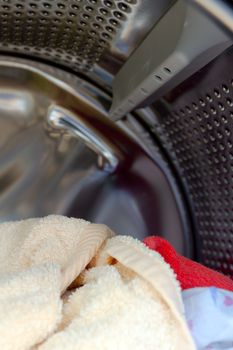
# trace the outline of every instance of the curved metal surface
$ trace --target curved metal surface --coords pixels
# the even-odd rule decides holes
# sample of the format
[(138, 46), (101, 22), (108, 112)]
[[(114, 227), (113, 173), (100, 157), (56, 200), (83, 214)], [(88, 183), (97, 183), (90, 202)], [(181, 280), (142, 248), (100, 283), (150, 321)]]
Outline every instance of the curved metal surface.
[(189, 0), (190, 2), (196, 6), (197, 6), (202, 10), (208, 15), (215, 19), (215, 21), (233, 35), (233, 2), (230, 0), (204, 0), (206, 1), (200, 0)]
[[(22, 62), (4, 61), (0, 60), (0, 98), (1, 102), (0, 125), (0, 163), (0, 220), (23, 218), (57, 213), (81, 217), (94, 222), (106, 223), (119, 233), (128, 234), (141, 238), (148, 234), (168, 235), (169, 239), (180, 252), (187, 253), (187, 246), (183, 239), (184, 231), (184, 222), (170, 185), (159, 163), (149, 157), (141, 147), (120, 128), (107, 118), (105, 106), (109, 103), (108, 96), (89, 84), (80, 81), (80, 87), (73, 82), (70, 86), (63, 80), (54, 77), (50, 74), (43, 72), (35, 67), (31, 67)], [(55, 127), (51, 123), (51, 111), (66, 113), (56, 120)], [(108, 162), (109, 166), (106, 168), (104, 163), (98, 160), (100, 153)], [(80, 134), (85, 143), (80, 142)], [(69, 119), (69, 125), (63, 124)], [(95, 150), (91, 151), (86, 145)], [(79, 134), (77, 138), (77, 124)]]
[[(132, 234), (140, 239), (149, 234), (158, 234), (168, 239), (178, 251), (188, 256), (192, 256), (191, 226), (184, 208), (185, 202), (179, 192), (181, 187), (172, 177), (172, 171), (158, 153), (148, 152), (146, 138), (132, 130), (128, 134), (108, 120), (108, 113), (111, 103), (109, 96), (89, 82), (95, 82), (107, 91), (111, 91), (113, 77), (142, 42), (175, 0), (55, 0), (51, 1), (37, 0), (0, 0), (0, 54), (13, 56), (9, 57), (0, 56), (0, 220), (17, 219), (56, 213), (80, 217), (95, 222), (106, 223), (119, 233)], [(230, 1), (214, 0), (210, 1), (188, 0), (208, 13), (231, 32), (232, 26), (230, 7), (221, 5), (231, 5)], [(161, 43), (167, 43), (160, 34), (158, 42), (153, 48), (157, 56), (161, 49)], [(158, 133), (158, 141), (162, 131), (161, 122), (156, 126)], [(133, 115), (129, 115), (121, 121), (121, 126), (130, 119)], [(73, 73), (88, 77), (89, 81), (76, 77)], [(169, 67), (165, 66), (167, 74), (173, 72)], [(138, 111), (143, 114), (143, 118), (147, 119), (145, 111)], [(133, 69), (133, 74), (138, 68), (137, 64)], [(141, 93), (145, 94), (146, 90), (141, 88)], [(190, 43), (195, 43), (191, 35)], [(178, 140), (175, 149), (180, 145)], [(148, 138), (152, 142), (151, 133)], [(155, 128), (152, 121), (151, 127)]]
[(137, 46), (144, 38), (173, 0), (156, 0), (156, 7), (154, 0), (57, 0), (50, 1), (38, 0), (13, 0), (9, 1), (0, 0), (0, 52), (26, 56), (44, 60), (53, 64), (57, 63), (75, 72), (86, 74), (101, 85), (110, 89), (112, 77)]
[(107, 163), (105, 166), (105, 170), (108, 163), (109, 170), (112, 171), (118, 166), (119, 162), (117, 155), (114, 153), (118, 153), (114, 149), (114, 148), (104, 135), (97, 133), (97, 130), (92, 130), (91, 125), (86, 125), (82, 117), (80, 118), (77, 114), (75, 115), (68, 110), (56, 105), (51, 105), (48, 110), (47, 119), (50, 125), (57, 129), (60, 129), (69, 133), (75, 136), (82, 141), (83, 141), (86, 146), (92, 150)]
[(233, 267), (233, 64), (233, 46), (185, 82), (179, 85), (161, 100), (151, 105), (152, 114), (153, 118), (150, 119), (150, 130), (160, 142), (161, 147), (167, 154), (176, 169), (177, 177), (182, 183), (193, 220), (193, 230), (197, 253), (197, 259), (202, 263), (232, 277)]

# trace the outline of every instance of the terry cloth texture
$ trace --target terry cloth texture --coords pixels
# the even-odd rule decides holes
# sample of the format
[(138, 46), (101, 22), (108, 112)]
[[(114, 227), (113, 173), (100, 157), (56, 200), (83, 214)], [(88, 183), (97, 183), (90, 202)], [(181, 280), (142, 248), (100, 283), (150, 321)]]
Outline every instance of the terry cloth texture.
[[(131, 348), (135, 350), (149, 350), (156, 349), (165, 350), (195, 349), (194, 344), (185, 322), (180, 287), (172, 270), (159, 253), (153, 252), (140, 242), (128, 237), (112, 237), (113, 233), (104, 225), (91, 224), (85, 221), (58, 216), (51, 216), (44, 218), (0, 224), (0, 350), (43, 349), (127, 350)], [(75, 280), (76, 288), (71, 291), (66, 291), (70, 284)]]

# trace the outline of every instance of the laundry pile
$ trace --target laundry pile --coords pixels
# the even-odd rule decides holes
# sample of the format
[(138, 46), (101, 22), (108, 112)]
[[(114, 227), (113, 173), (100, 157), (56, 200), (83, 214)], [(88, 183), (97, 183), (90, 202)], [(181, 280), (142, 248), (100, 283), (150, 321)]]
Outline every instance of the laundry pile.
[[(232, 280), (178, 255), (168, 242), (158, 237), (148, 237), (143, 243), (128, 236), (117, 236), (105, 225), (92, 224), (83, 220), (52, 215), (47, 217), (0, 224), (0, 349), (31, 349), (124, 350), (132, 349), (136, 350), (225, 349), (233, 349), (233, 338), (231, 334), (233, 327), (233, 284)], [(214, 315), (218, 321), (211, 319)]]
[(180, 284), (182, 289), (182, 297), (185, 308), (185, 316), (190, 330), (198, 350), (233, 350), (233, 279), (225, 276), (198, 263), (190, 260), (176, 253), (173, 247), (165, 240), (159, 237), (148, 237), (143, 241), (148, 247), (160, 253), (176, 274), (176, 277)]

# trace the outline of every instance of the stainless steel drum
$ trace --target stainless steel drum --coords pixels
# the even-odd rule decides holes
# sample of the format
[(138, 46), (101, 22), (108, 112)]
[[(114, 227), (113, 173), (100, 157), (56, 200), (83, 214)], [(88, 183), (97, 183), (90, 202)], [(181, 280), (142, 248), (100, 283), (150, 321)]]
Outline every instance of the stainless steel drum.
[(0, 216), (2, 221), (56, 213), (108, 224), (118, 233), (131, 234), (141, 239), (146, 235), (155, 234), (166, 237), (181, 253), (229, 275), (233, 275), (233, 49), (233, 7), (231, 2), (220, 0), (197, 1), (169, 0), (0, 0)]

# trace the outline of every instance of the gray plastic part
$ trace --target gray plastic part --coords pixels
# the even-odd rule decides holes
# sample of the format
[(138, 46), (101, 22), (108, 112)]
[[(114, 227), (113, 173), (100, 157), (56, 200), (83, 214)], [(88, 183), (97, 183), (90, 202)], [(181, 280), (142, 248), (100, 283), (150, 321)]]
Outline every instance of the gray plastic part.
[(182, 77), (183, 80), (202, 67), (232, 44), (230, 37), (213, 21), (195, 7), (191, 6), (186, 1), (178, 0), (160, 20), (138, 48), (127, 61), (115, 77), (113, 84), (113, 103), (110, 112), (110, 118), (117, 120), (140, 105), (151, 96), (156, 99), (156, 94), (164, 86), (169, 86), (169, 81), (175, 81), (176, 76), (180, 78), (180, 72), (187, 72)]

